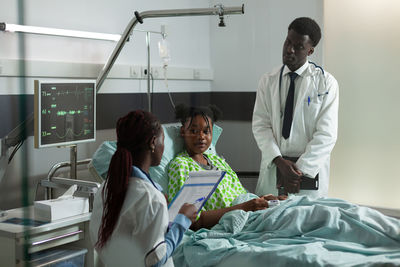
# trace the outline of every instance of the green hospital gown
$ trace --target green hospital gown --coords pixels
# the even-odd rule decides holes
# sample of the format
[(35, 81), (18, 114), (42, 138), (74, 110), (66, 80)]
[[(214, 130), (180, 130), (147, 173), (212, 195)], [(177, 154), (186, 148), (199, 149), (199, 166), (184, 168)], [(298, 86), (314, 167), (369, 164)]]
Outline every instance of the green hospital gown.
[[(236, 174), (224, 160), (215, 154), (205, 152), (204, 154), (208, 157), (214, 166), (218, 168), (218, 170), (226, 171), (226, 174), (213, 194), (205, 204), (202, 210), (213, 210), (231, 206), (232, 202), (238, 195), (248, 193), (239, 180)], [(168, 190), (168, 195), (169, 201), (171, 201), (183, 185), (188, 177), (190, 171), (197, 171), (204, 170), (199, 164), (190, 157), (186, 151), (180, 153), (170, 162), (168, 172), (169, 179)]]

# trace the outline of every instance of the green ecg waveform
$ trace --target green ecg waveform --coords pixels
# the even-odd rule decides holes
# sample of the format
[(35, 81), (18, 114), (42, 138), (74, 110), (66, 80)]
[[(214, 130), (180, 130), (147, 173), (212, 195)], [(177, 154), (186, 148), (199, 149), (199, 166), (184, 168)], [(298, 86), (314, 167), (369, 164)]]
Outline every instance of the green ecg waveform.
[(81, 136), (83, 135), (81, 134), (86, 135), (91, 133), (91, 130), (87, 129), (87, 130), (82, 129), (79, 133), (74, 133), (72, 129), (70, 128), (68, 128), (65, 132), (65, 134), (63, 135), (59, 135), (57, 132), (55, 133), (58, 138), (60, 139), (64, 139), (68, 134), (72, 133), (73, 136), (77, 137)]

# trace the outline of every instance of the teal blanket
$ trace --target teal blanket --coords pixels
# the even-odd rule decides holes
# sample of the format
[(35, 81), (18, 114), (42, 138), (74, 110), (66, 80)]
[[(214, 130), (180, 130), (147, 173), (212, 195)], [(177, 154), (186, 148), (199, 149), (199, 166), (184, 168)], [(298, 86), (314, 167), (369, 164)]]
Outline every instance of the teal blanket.
[(182, 242), (173, 255), (175, 266), (243, 266), (247, 267), (256, 266), (380, 266), (400, 266), (400, 220), (388, 217), (372, 209), (355, 205), (340, 199), (326, 198), (311, 200), (307, 197), (291, 197), (278, 206), (261, 211), (253, 212), (247, 212), (236, 210), (225, 214), (217, 225), (210, 230), (202, 229), (196, 232), (188, 230)]

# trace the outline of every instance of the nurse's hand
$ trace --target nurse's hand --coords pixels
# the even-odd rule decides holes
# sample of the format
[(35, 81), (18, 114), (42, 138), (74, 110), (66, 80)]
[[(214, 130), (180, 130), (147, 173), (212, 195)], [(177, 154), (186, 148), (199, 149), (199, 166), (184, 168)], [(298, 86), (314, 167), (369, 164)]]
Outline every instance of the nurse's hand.
[(184, 203), (178, 212), (184, 215), (191, 220), (192, 224), (193, 223), (196, 221), (197, 215), (197, 209), (195, 205), (186, 203), (185, 204)]

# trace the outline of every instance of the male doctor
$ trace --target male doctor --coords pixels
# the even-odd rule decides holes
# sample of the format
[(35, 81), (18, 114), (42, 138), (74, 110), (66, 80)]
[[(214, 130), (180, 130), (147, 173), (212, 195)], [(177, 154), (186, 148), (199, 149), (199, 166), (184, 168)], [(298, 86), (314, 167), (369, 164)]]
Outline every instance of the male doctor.
[[(310, 18), (302, 17), (296, 19), (289, 25), (286, 39), (283, 45), (283, 65), (262, 77), (259, 83), (253, 115), (252, 128), (255, 139), (262, 153), (262, 159), (260, 169), (260, 174), (256, 189), (258, 195), (287, 193), (296, 193), (313, 197), (328, 196), (330, 155), (337, 138), (339, 89), (338, 84), (334, 77), (315, 64), (308, 61), (307, 57), (312, 54), (321, 37), (321, 30), (317, 23)], [(303, 186), (305, 179), (313, 182), (311, 187)]]

